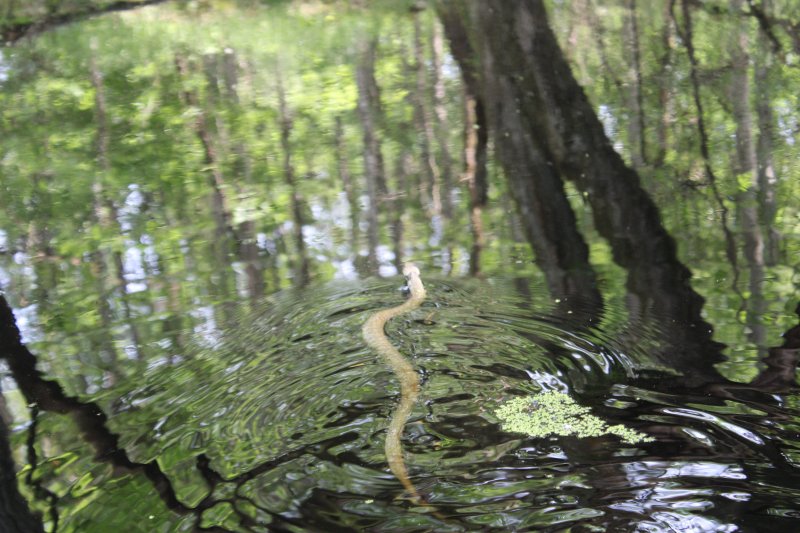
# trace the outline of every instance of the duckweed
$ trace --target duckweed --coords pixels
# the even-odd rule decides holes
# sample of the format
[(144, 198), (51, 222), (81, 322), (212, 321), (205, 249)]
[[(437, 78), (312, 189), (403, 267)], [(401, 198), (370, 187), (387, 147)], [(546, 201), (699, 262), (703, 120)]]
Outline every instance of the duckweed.
[(634, 444), (653, 441), (653, 438), (623, 425), (608, 426), (603, 420), (591, 414), (589, 408), (577, 404), (574, 399), (567, 394), (555, 391), (548, 391), (534, 395), (510, 399), (498, 408), (494, 413), (501, 420), (503, 431), (526, 434), (532, 437), (545, 437), (551, 435), (561, 436), (594, 437), (611, 434), (615, 435), (628, 444)]

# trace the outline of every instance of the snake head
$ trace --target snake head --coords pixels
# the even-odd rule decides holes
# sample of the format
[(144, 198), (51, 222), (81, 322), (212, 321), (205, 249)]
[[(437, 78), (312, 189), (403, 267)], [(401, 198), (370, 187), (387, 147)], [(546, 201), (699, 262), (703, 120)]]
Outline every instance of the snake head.
[(414, 276), (420, 276), (420, 271), (418, 267), (412, 262), (408, 262), (404, 264), (403, 271), (403, 275), (407, 278)]

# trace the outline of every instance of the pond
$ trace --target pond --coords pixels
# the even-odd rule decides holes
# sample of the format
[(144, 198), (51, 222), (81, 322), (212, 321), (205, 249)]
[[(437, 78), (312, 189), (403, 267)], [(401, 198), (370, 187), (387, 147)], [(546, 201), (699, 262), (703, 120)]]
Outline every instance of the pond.
[[(158, 2), (89, 18), (72, 6), (10, 5), (0, 24), (6, 43), (0, 50), (0, 463), (3, 475), (0, 530), (77, 532), (140, 531), (470, 531), (793, 532), (800, 529), (800, 405), (796, 376), (800, 334), (800, 195), (795, 22), (800, 15), (789, 1), (718, 8), (702, 3), (570, 2), (272, 2)], [(366, 337), (362, 328), (371, 316), (407, 302), (402, 309)], [(425, 298), (414, 278), (404, 279), (403, 264), (417, 264)], [(523, 423), (511, 425), (503, 413), (516, 404)], [(396, 357), (373, 340), (384, 335)], [(520, 429), (537, 417), (540, 432)]]

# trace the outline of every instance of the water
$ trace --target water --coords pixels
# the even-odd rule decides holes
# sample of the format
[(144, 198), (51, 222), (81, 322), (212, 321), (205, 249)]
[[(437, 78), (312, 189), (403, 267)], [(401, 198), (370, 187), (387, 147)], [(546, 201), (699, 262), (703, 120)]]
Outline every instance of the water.
[[(96, 428), (83, 432), (61, 414), (40, 413), (36, 430), (46, 458), (33, 476), (58, 497), (62, 531), (169, 531), (211, 526), (232, 531), (284, 530), (293, 531), (705, 531), (792, 530), (798, 511), (796, 393), (776, 394), (733, 383), (683, 389), (639, 348), (625, 346), (604, 322), (577, 330), (570, 313), (559, 319), (545, 290), (534, 285), (521, 297), (514, 279), (457, 280), (426, 278), (428, 297), (421, 309), (392, 321), (386, 329), (391, 340), (418, 367), (423, 383), (421, 399), (406, 427), (404, 445), (411, 478), (431, 507), (414, 506), (386, 465), (383, 448), (386, 427), (399, 393), (397, 380), (382, 359), (365, 346), (359, 330), (371, 311), (401, 302), (400, 279), (332, 282), (304, 290), (288, 290), (268, 298), (252, 312), (238, 314), (235, 327), (212, 336), (196, 335), (194, 346), (177, 355), (167, 348), (137, 373), (88, 398), (110, 414), (105, 430), (117, 435), (133, 466), (114, 455), (98, 454)], [(542, 390), (566, 391), (610, 424), (623, 423), (655, 438), (654, 442), (629, 446), (615, 437), (532, 439), (502, 431), (493, 410), (505, 399)], [(659, 343), (657, 329), (638, 328), (637, 346)], [(57, 456), (47, 456), (47, 447), (61, 450)], [(130, 502), (121, 513), (120, 497)]]
[[(637, 174), (643, 189), (617, 190), (626, 173), (595, 176), (593, 188), (565, 172), (516, 211), (516, 178), (537, 180), (525, 158), (552, 132), (502, 127), (487, 146), (487, 204), (478, 206), (463, 159), (469, 125), (461, 75), (435, 14), (394, 2), (364, 10), (331, 3), (242, 2), (168, 3), (60, 27), (1, 50), (0, 81), (0, 292), (12, 307), (27, 353), (0, 327), (0, 467), (18, 475), (1, 479), (0, 496), (22, 494), (0, 505), (0, 528), (26, 505), (51, 532), (165, 531), (449, 531), (794, 532), (800, 529), (800, 417), (796, 376), (798, 346), (798, 162), (793, 61), (788, 38), (774, 27), (781, 50), (765, 49), (763, 29), (738, 12), (709, 14), (690, 3), (698, 59), (704, 115), (696, 108), (686, 48), (686, 14), (646, 10), (632, 2), (551, 2), (547, 13), (564, 55), (613, 146)], [(391, 321), (385, 332), (420, 373), (422, 395), (405, 427), (403, 446), (411, 479), (428, 504), (414, 504), (387, 466), (383, 440), (401, 389), (389, 366), (360, 337), (367, 316), (405, 299), (397, 266), (408, 258), (419, 263), (429, 296), (420, 309)], [(495, 410), (506, 401), (544, 391), (564, 391), (609, 425), (623, 424), (654, 439), (632, 446), (614, 436), (533, 438), (503, 431)], [(527, 234), (524, 214), (561, 206)], [(384, 184), (372, 182), (367, 166), (382, 154)], [(750, 138), (757, 165), (745, 172), (742, 147)], [(517, 93), (519, 106), (536, 104), (533, 85)], [(703, 160), (697, 123), (705, 119), (708, 158)], [(517, 162), (500, 157), (505, 142), (520, 148)], [(508, 121), (528, 110), (508, 107)], [(14, 7), (35, 14), (35, 1)], [(633, 58), (636, 31), (641, 58)]]

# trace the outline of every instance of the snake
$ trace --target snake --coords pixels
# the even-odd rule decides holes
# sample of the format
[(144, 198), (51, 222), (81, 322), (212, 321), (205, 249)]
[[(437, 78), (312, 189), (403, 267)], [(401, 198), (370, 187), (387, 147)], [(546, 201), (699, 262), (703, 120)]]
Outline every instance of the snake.
[(409, 298), (402, 304), (375, 312), (367, 319), (362, 328), (363, 337), (366, 343), (383, 357), (396, 376), (400, 384), (400, 400), (391, 417), (384, 445), (385, 454), (390, 470), (401, 483), (414, 503), (425, 504), (411, 480), (405, 463), (401, 439), (405, 425), (416, 403), (420, 393), (420, 381), (418, 373), (408, 359), (402, 355), (386, 336), (385, 327), (389, 320), (419, 308), (426, 296), (426, 290), (421, 279), (419, 268), (413, 263), (405, 263), (403, 270), (410, 293)]

